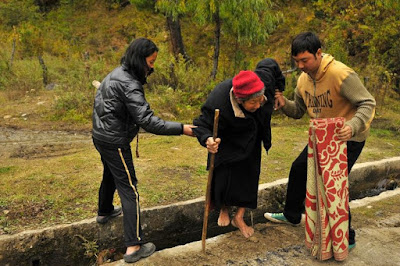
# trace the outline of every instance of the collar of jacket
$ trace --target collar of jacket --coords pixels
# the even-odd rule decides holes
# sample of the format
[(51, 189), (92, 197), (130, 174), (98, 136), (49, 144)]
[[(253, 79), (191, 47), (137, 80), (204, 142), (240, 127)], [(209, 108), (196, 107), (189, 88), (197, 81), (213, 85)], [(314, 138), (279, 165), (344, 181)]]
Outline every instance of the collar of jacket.
[[(232, 107), (232, 108), (234, 112), (235, 117), (241, 118), (245, 118), (245, 115), (239, 105), (239, 104), (236, 99), (233, 92), (233, 86), (230, 91), (230, 99)], [(262, 106), (267, 102), (267, 98), (264, 94), (264, 97), (265, 101), (260, 105)]]
[(128, 68), (125, 63), (122, 63), (121, 66), (123, 70), (129, 73), (128, 70)]
[[(322, 56), (321, 64), (320, 65), (316, 75), (315, 80), (318, 81), (324, 76), (332, 62), (334, 61), (334, 57), (332, 55), (323, 53)], [(309, 75), (309, 79), (313, 80), (312, 79)]]
[(145, 78), (144, 82), (140, 81), (138, 77), (135, 74), (135, 73), (129, 71), (127, 65), (124, 63), (122, 63), (121, 66), (122, 70), (129, 74), (133, 79), (137, 80), (143, 85), (147, 83), (147, 79)]

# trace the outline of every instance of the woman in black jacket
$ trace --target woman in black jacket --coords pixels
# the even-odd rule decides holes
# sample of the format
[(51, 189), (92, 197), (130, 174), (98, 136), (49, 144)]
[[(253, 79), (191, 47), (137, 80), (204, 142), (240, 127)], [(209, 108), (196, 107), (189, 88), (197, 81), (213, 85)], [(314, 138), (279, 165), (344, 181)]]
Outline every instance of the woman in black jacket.
[[(121, 65), (108, 74), (99, 86), (95, 97), (93, 113), (93, 126), (92, 135), (94, 144), (101, 156), (101, 160), (104, 166), (103, 177), (99, 191), (98, 211), (97, 222), (102, 224), (107, 222), (110, 218), (118, 216), (123, 210), (124, 236), (127, 249), (123, 259), (127, 262), (134, 262), (144, 257), (150, 256), (154, 252), (156, 247), (153, 243), (144, 243), (140, 219), (139, 196), (136, 186), (137, 182), (132, 156), (130, 144), (141, 127), (148, 132), (159, 135), (183, 135), (193, 136), (192, 126), (175, 122), (165, 121), (154, 114), (145, 98), (143, 86), (146, 82), (146, 78), (153, 72), (154, 63), (157, 57), (158, 47), (150, 40), (141, 37), (130, 44), (121, 60)], [(114, 195), (116, 188), (121, 199), (122, 209), (118, 207), (114, 208), (113, 203)]]
[[(267, 153), (271, 145), (271, 132), (270, 121), (273, 110), (274, 96), (275, 89), (283, 92), (285, 84), (285, 79), (277, 63), (272, 59), (264, 59), (258, 63), (255, 71), (242, 71), (232, 79), (227, 80), (217, 85), (208, 97), (201, 110), (201, 115), (195, 119), (193, 124), (198, 127), (193, 129), (201, 145), (205, 146), (210, 153), (216, 153), (215, 157), (213, 177), (211, 187), (211, 201), (213, 206), (220, 211), (217, 225), (224, 226), (231, 224), (237, 227), (246, 238), (254, 234), (254, 229), (248, 226), (243, 219), (245, 208), (255, 209), (257, 205), (257, 197), (260, 169), (262, 143)], [(214, 112), (215, 108), (220, 110), (218, 134), (218, 138), (214, 141), (212, 135)], [(235, 215), (230, 222), (229, 209), (230, 205), (238, 207)]]

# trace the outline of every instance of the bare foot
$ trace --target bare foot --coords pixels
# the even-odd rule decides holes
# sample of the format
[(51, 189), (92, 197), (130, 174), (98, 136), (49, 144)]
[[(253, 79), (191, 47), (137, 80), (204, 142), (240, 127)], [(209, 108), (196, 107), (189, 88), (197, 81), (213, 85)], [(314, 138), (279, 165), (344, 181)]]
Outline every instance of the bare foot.
[(218, 220), (217, 222), (219, 226), (228, 226), (230, 222), (229, 212), (227, 208), (226, 207), (222, 207), (220, 211)]
[(244, 221), (242, 217), (240, 218), (235, 216), (232, 220), (231, 222), (233, 226), (239, 228), (240, 231), (245, 238), (249, 238), (250, 237), (254, 234), (254, 230), (253, 228), (248, 226)]
[(134, 245), (136, 246), (131, 246), (127, 247), (126, 253), (124, 254), (128, 254), (128, 255), (133, 253), (139, 250), (140, 249), (140, 245)]

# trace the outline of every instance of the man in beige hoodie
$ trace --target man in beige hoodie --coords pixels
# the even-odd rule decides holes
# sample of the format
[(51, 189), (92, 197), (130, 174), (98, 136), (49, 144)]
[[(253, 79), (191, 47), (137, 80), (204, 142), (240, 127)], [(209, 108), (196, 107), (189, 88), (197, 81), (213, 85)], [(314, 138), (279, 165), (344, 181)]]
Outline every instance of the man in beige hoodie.
[[(322, 53), (320, 40), (314, 33), (305, 32), (296, 36), (292, 41), (291, 54), (299, 69), (303, 71), (298, 80), (293, 101), (286, 99), (279, 90), (275, 94), (275, 109), (282, 109), (287, 116), (298, 119), (307, 112), (311, 119), (316, 118), (325, 118), (344, 117), (346, 121), (344, 127), (338, 132), (338, 138), (343, 141), (347, 141), (348, 171), (350, 171), (360, 154), (365, 144), (371, 122), (374, 116), (376, 103), (373, 97), (363, 85), (354, 70), (334, 59), (331, 55)], [(283, 213), (264, 213), (265, 218), (273, 222), (286, 223), (293, 225), (299, 225), (304, 211), (304, 202), (306, 194), (307, 168), (307, 145), (293, 163), (290, 170), (285, 206)], [(351, 216), (349, 210), (349, 249), (353, 248), (355, 244), (355, 232), (351, 227)]]

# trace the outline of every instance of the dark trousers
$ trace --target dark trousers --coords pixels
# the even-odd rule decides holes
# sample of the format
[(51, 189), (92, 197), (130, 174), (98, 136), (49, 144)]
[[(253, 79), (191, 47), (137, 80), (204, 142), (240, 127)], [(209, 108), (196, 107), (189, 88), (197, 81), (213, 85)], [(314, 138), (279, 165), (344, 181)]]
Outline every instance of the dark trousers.
[[(307, 157), (308, 145), (304, 149), (292, 164), (289, 176), (284, 213), (285, 217), (292, 223), (298, 224), (301, 220), (301, 216), (305, 209), (304, 204), (306, 193), (307, 171)], [(348, 172), (350, 172), (360, 154), (366, 142), (360, 142), (348, 141), (347, 144)], [(355, 231), (351, 227), (351, 215), (349, 209), (349, 244), (355, 243)]]
[(130, 146), (118, 148), (105, 145), (94, 140), (94, 144), (97, 150), (100, 154), (104, 169), (103, 172), (103, 177), (99, 191), (98, 210), (98, 215), (102, 216), (110, 214), (114, 210), (113, 201), (115, 190), (117, 189), (121, 201), (123, 213), (124, 237), (126, 247), (137, 245), (143, 243), (140, 216), (139, 199), (139, 195), (136, 188), (137, 182)]

